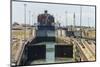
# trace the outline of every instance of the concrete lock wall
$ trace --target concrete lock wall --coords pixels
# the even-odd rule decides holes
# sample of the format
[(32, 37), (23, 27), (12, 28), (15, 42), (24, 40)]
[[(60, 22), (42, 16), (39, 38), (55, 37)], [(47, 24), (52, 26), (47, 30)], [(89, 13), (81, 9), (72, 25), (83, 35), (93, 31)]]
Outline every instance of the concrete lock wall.
[(66, 36), (66, 31), (61, 29), (58, 29), (56, 34), (58, 35), (56, 36)]

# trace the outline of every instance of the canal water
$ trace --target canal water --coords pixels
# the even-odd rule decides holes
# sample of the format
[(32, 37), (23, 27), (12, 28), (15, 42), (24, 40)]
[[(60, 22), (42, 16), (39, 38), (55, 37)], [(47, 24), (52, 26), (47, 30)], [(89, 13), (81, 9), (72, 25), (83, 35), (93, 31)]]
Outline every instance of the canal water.
[(50, 43), (46, 43), (46, 62), (49, 63), (54, 63), (55, 61), (55, 44), (57, 43), (50, 42), (52, 43), (48, 42)]

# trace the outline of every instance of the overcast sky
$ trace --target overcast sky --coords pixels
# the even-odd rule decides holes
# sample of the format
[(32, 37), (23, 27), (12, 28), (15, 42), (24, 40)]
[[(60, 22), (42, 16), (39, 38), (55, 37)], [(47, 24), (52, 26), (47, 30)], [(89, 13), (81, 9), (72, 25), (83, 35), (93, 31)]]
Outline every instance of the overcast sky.
[[(48, 13), (54, 16), (55, 18), (55, 22), (59, 21), (60, 22), (62, 26), (71, 25), (73, 25), (73, 15), (75, 12), (75, 23), (78, 27), (80, 24), (80, 6), (78, 5), (70, 5), (54, 4), (41, 3), (27, 2), (19, 2), (13, 1), (12, 4), (12, 23), (16, 22), (20, 23), (24, 23), (24, 4), (27, 4), (26, 9), (26, 23), (28, 24), (30, 20), (30, 25), (31, 24), (37, 23), (37, 16), (42, 13), (44, 13), (44, 10), (48, 10)], [(82, 25), (85, 26), (89, 26), (87, 25), (92, 26), (94, 27), (95, 25), (95, 7), (93, 6), (81, 6), (82, 10)], [(30, 15), (29, 14), (30, 11)], [(30, 16), (30, 19), (29, 18)]]

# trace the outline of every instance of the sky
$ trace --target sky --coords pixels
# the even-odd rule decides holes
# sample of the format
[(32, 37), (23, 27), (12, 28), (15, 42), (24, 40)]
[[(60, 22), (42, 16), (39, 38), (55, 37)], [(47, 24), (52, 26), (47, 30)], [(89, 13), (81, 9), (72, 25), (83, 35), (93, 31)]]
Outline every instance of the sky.
[(72, 21), (74, 20), (73, 16), (75, 12), (75, 25), (78, 26), (80, 25), (80, 11), (80, 7), (82, 10), (82, 14), (81, 19), (82, 23), (81, 25), (84, 26), (88, 26), (95, 27), (95, 7), (93, 6), (87, 6), (71, 5), (55, 4), (40, 3), (28, 2), (21, 2), (13, 1), (12, 4), (12, 23), (17, 22), (21, 24), (25, 23), (24, 22), (24, 12), (25, 14), (24, 8), (24, 4), (28, 4), (26, 6), (26, 22), (27, 24), (31, 24), (31, 25), (35, 23), (39, 23), (37, 21), (37, 16), (42, 13), (44, 13), (44, 10), (48, 10), (48, 13), (54, 16), (55, 18), (55, 24), (58, 20), (59, 23), (61, 23), (61, 26), (72, 25), (73, 25), (74, 22)]

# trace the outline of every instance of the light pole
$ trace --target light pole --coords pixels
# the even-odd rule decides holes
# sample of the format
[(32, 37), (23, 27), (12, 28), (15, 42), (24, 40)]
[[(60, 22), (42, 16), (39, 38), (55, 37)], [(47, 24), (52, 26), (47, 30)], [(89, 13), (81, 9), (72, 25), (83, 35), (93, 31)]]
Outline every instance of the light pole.
[(31, 30), (32, 32), (31, 27), (30, 17), (31, 15), (31, 11), (29, 9), (29, 39), (31, 36)]
[(90, 27), (89, 22), (89, 16), (88, 19), (88, 29)]
[(75, 13), (74, 11), (73, 18), (73, 28), (75, 32)]
[(29, 25), (31, 25), (30, 21), (31, 11), (29, 9)]
[(26, 40), (26, 8), (27, 4), (24, 4), (24, 21), (25, 25), (24, 32), (24, 40)]
[(67, 17), (68, 13), (67, 15), (68, 12), (66, 10), (65, 14), (66, 16), (66, 26), (68, 26), (68, 15)]
[(82, 39), (82, 26), (81, 28), (82, 24), (82, 7), (80, 5), (80, 36)]
[(32, 13), (32, 24), (34, 27), (34, 15)]

